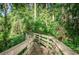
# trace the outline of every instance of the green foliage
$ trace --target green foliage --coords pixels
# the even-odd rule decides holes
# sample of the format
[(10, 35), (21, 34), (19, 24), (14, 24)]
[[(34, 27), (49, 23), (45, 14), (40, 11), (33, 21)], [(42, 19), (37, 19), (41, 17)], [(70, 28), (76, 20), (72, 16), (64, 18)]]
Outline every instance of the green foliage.
[[(0, 43), (1, 41), (0, 46), (0, 51), (6, 50), (7, 49), (23, 41), (25, 36), (27, 32), (35, 32), (40, 33), (53, 35), (53, 36), (57, 37), (57, 38), (62, 40), (62, 42), (63, 42), (70, 47), (76, 51), (79, 51), (78, 48), (79, 50), (78, 46), (79, 47), (79, 22), (78, 18), (79, 12), (79, 5), (77, 4), (36, 4), (36, 20), (34, 19), (35, 15), (34, 17), (34, 10), (35, 12), (34, 7), (35, 7), (34, 4), (12, 4), (12, 10), (11, 12), (7, 14), (6, 19), (1, 15), (1, 11), (0, 14)], [(8, 44), (6, 48), (4, 45), (4, 40), (5, 42), (4, 38), (6, 35), (7, 40), (6, 40)], [(6, 8), (2, 7), (2, 12), (4, 12), (3, 10)], [(7, 20), (6, 24), (5, 21), (5, 20)], [(3, 6), (5, 6), (4, 3)], [(4, 33), (5, 31), (6, 33), (6, 34)]]
[(0, 41), (0, 52), (1, 52), (10, 48), (13, 46), (15, 46), (15, 45), (20, 43), (25, 40), (24, 37), (24, 35), (16, 35), (18, 36), (13, 36), (10, 38), (9, 39), (7, 42), (8, 42), (8, 43), (7, 47), (4, 47), (4, 42), (2, 41)]
[[(0, 16), (0, 52), (1, 52), (15, 45), (20, 43), (25, 40), (25, 38), (27, 30), (31, 29), (32, 27), (30, 26), (32, 26), (31, 22), (32, 24), (33, 15), (33, 11), (31, 11), (33, 10), (29, 11), (29, 6), (28, 5), (30, 4), (22, 4), (18, 5), (16, 4), (12, 4), (12, 8), (13, 7), (11, 12), (9, 12), (9, 13), (6, 17), (6, 19), (4, 16)], [(7, 46), (5, 46), (5, 42), (4, 37), (6, 37), (6, 43), (8, 43)], [(6, 24), (5, 21), (5, 20), (7, 20)], [(16, 8), (19, 7), (18, 9)], [(7, 33), (4, 33), (5, 32)]]

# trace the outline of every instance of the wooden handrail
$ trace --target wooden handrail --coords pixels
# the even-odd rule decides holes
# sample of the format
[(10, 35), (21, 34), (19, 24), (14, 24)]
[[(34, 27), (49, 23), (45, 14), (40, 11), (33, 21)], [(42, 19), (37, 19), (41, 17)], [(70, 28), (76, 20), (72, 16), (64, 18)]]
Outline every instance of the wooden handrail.
[[(39, 37), (41, 37), (42, 42), (43, 40), (46, 41), (46, 43), (44, 42), (44, 45), (48, 45), (48, 43), (51, 43), (51, 41), (50, 40), (52, 40), (52, 43), (56, 44), (54, 46), (57, 47), (64, 55), (77, 55), (77, 53), (74, 52), (73, 50), (61, 42), (54, 37), (52, 36), (47, 36), (48, 35), (38, 34), (38, 33), (34, 33), (34, 35), (36, 35), (37, 36), (38, 35)], [(53, 44), (52, 45), (53, 45)]]
[(28, 39), (23, 42), (19, 44), (18, 44), (15, 46), (1, 53), (0, 54), (1, 55), (16, 55), (20, 53), (23, 49), (27, 47), (28, 49), (28, 45), (29, 46), (32, 41), (33, 43), (33, 38), (26, 38)]

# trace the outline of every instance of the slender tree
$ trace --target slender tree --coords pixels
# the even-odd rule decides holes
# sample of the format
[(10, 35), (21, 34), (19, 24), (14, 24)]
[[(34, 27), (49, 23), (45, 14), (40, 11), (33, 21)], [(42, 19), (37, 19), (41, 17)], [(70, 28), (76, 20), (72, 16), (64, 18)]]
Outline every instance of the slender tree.
[(7, 24), (8, 23), (7, 18), (7, 3), (5, 3), (4, 6), (4, 33), (3, 37), (4, 41), (4, 45), (6, 48), (8, 43), (7, 42), (7, 35), (8, 31)]

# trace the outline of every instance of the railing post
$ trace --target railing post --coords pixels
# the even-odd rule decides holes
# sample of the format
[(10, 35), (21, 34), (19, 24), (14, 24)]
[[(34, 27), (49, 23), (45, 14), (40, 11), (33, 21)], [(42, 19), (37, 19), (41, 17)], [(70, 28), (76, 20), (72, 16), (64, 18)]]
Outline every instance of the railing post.
[(35, 41), (36, 35), (36, 34), (33, 34), (33, 38)]
[(42, 37), (41, 39), (41, 35), (37, 36), (39, 37), (39, 42), (40, 44)]

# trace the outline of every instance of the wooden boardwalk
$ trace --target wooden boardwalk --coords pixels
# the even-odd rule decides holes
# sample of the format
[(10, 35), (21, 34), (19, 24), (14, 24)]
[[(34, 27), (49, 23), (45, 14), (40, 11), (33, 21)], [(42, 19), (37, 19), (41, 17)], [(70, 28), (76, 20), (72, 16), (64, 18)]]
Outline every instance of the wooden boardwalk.
[(23, 42), (5, 51), (1, 53), (0, 54), (1, 55), (78, 55), (78, 54), (74, 52), (74, 51), (64, 44), (55, 38), (54, 37), (41, 34), (33, 33), (34, 34), (29, 34), (26, 36), (26, 40)]

